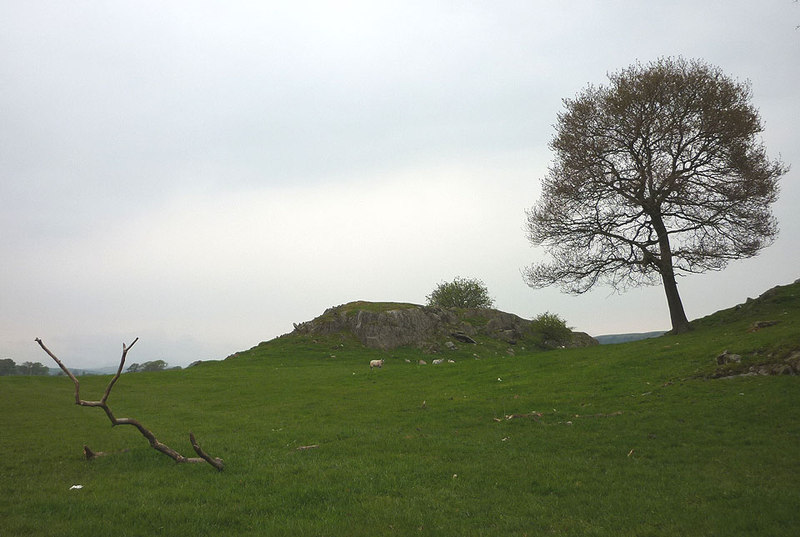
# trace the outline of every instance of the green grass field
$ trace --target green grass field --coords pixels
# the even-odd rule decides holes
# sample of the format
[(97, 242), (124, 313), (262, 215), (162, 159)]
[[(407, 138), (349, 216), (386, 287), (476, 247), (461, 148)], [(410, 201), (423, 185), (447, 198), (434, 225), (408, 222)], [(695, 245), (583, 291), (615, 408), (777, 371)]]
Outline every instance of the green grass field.
[[(800, 346), (800, 284), (784, 287), (768, 300), (699, 320), (695, 332), (620, 345), (508, 355), (486, 343), (446, 353), (455, 363), (419, 366), (420, 351), (403, 348), (388, 354), (364, 349), (354, 340), (333, 336), (323, 341), (282, 337), (221, 362), (205, 363), (187, 370), (123, 375), (108, 400), (117, 417), (136, 417), (171, 447), (191, 456), (188, 434), (192, 430), (209, 454), (225, 459), (226, 469), (219, 473), (207, 464), (178, 464), (153, 450), (133, 427), (113, 427), (100, 409), (75, 406), (72, 381), (65, 377), (0, 377), (0, 536), (278, 535), (363, 536), (396, 535), (543, 535), (606, 536), (745, 535), (794, 536), (800, 534), (800, 376), (757, 376), (711, 379), (717, 355), (726, 350), (744, 355), (741, 371), (753, 364), (781, 360)], [(99, 399), (110, 377), (82, 377), (82, 398)], [(87, 462), (80, 453), (84, 443), (99, 451), (128, 450)], [(746, 329), (754, 320), (779, 319), (780, 324), (751, 333)], [(368, 360), (386, 357), (384, 369), (369, 371)]]

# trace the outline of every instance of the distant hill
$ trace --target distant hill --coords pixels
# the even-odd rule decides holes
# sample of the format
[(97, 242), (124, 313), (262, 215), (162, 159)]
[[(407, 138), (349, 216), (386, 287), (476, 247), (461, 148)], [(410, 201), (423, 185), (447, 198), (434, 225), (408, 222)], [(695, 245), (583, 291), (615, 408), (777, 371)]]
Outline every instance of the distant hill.
[[(85, 369), (70, 369), (76, 376), (97, 375), (107, 375), (116, 373), (118, 366), (104, 366), (106, 367), (101, 367)], [(56, 375), (63, 374), (63, 371), (57, 367), (56, 368), (50, 367), (49, 370), (49, 375)]]
[(664, 335), (667, 331), (651, 331), (653, 332), (617, 334), (608, 335), (594, 336), (597, 341), (602, 345), (623, 343), (658, 337)]

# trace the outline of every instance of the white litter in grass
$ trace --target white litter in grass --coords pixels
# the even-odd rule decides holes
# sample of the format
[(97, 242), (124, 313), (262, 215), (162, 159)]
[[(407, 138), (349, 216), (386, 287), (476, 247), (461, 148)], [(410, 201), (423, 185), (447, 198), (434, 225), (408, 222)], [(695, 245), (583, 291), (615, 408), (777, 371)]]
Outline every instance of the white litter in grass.
[(69, 490), (82, 489), (83, 487), (83, 485), (77, 484), (76, 485), (72, 485)]

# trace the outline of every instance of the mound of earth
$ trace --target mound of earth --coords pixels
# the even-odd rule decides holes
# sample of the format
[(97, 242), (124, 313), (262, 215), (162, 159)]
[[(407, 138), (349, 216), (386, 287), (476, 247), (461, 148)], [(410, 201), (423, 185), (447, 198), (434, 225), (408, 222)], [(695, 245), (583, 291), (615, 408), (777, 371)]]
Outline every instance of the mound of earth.
[(596, 340), (585, 333), (573, 332), (568, 341), (550, 341), (537, 332), (533, 322), (512, 314), (493, 309), (459, 309), (401, 303), (377, 303), (358, 301), (330, 308), (313, 320), (294, 325), (294, 334), (326, 335), (345, 332), (352, 333), (365, 347), (388, 350), (403, 346), (415, 346), (430, 352), (436, 352), (456, 340), (462, 343), (476, 343), (475, 338), (485, 337), (500, 340), (510, 345), (515, 345), (519, 343), (546, 348), (567, 347), (581, 347), (599, 344)]

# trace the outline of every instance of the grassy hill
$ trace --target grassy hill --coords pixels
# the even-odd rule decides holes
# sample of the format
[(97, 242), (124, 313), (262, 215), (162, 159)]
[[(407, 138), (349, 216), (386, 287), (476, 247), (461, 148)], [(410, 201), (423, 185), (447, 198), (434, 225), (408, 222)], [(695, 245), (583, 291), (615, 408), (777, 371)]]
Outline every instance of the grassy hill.
[(602, 345), (624, 343), (663, 336), (667, 331), (652, 331), (654, 332), (638, 333), (615, 334), (595, 336), (595, 339)]
[[(65, 377), (3, 377), (0, 384), (0, 535), (616, 535), (796, 535), (800, 524), (800, 378), (794, 375), (717, 378), (716, 356), (725, 351), (741, 355), (741, 362), (724, 366), (729, 374), (746, 373), (759, 364), (783, 362), (800, 348), (800, 283), (774, 289), (760, 298), (695, 322), (694, 332), (610, 346), (506, 354), (501, 347), (462, 345), (441, 355), (455, 362), (421, 366), (418, 359), (431, 360), (412, 347), (385, 352), (366, 349), (353, 336), (283, 337), (235, 354), (230, 359), (176, 371), (123, 375), (108, 400), (116, 415), (137, 418), (169, 445), (189, 455), (188, 431), (194, 431), (205, 450), (227, 462), (221, 474), (207, 465), (178, 465), (154, 451), (133, 427), (111, 427), (102, 410), (75, 406), (73, 384)], [(85, 399), (99, 399), (110, 377), (82, 377), (81, 390)], [(116, 454), (91, 461), (81, 459), (82, 445)], [(368, 359), (386, 359), (383, 369), (370, 371)], [(752, 332), (753, 323), (767, 320), (780, 322)]]

